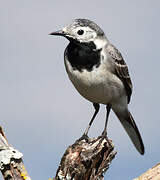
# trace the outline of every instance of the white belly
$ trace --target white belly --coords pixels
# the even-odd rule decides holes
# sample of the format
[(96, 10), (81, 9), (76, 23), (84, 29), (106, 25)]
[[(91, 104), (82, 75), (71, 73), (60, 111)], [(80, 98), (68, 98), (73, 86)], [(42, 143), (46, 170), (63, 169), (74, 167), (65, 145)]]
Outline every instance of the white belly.
[(101, 64), (98, 68), (95, 68), (90, 72), (86, 70), (84, 70), (81, 72), (77, 70), (73, 70), (70, 64), (67, 60), (65, 60), (65, 64), (68, 75), (73, 84), (77, 90), (83, 97), (92, 102), (97, 103), (107, 104), (109, 103), (113, 104), (111, 103), (118, 100), (116, 99), (120, 99), (125, 92), (123, 84), (120, 79), (113, 74), (108, 71), (107, 72), (107, 68), (105, 64)]

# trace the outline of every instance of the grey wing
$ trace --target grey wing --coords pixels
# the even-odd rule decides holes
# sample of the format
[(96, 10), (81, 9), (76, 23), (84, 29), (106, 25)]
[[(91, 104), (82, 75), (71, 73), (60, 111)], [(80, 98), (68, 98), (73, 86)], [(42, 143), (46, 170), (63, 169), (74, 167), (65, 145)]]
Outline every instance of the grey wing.
[(128, 68), (120, 52), (111, 44), (110, 43), (107, 47), (107, 50), (109, 54), (112, 58), (114, 60), (115, 68), (115, 73), (123, 83), (126, 91), (126, 93), (128, 97), (128, 102), (129, 104), (132, 92), (132, 86), (131, 77), (130, 79)]

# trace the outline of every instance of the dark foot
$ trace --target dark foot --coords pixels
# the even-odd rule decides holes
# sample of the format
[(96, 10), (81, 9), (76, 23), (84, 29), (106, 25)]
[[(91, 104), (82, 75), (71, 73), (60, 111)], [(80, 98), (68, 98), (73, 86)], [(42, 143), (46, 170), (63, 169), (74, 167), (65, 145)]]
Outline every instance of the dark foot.
[(107, 138), (107, 132), (105, 131), (101, 132), (103, 133), (97, 138), (103, 138), (101, 139)]
[(103, 131), (102, 133), (102, 137), (107, 137), (107, 131)]
[(80, 140), (78, 141), (85, 140), (87, 141), (89, 137), (88, 136), (88, 135), (84, 133), (79, 139)]

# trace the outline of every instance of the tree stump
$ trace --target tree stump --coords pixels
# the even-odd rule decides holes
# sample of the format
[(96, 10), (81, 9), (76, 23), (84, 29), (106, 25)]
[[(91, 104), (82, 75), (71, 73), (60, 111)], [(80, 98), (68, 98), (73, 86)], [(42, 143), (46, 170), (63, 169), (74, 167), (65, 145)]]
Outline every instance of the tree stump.
[(101, 136), (97, 138), (93, 138), (85, 137), (82, 136), (82, 138), (78, 139), (74, 144), (68, 147), (63, 156), (56, 174), (55, 180), (73, 180), (71, 179), (78, 180), (102, 180), (104, 179), (103, 175), (109, 167), (110, 164), (114, 157), (115, 157), (116, 153), (114, 150), (114, 146), (111, 140), (110, 140), (106, 137)]

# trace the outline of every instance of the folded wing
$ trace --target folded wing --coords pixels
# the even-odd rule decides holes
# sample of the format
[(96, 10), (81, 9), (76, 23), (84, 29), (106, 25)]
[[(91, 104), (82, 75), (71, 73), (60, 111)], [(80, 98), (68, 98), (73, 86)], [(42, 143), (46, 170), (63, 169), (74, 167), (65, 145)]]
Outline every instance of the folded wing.
[(110, 43), (107, 47), (107, 50), (109, 54), (113, 60), (113, 61), (115, 65), (115, 73), (123, 83), (126, 90), (126, 93), (128, 98), (128, 102), (129, 104), (132, 92), (132, 86), (131, 77), (130, 79), (128, 68), (120, 52), (111, 44)]

